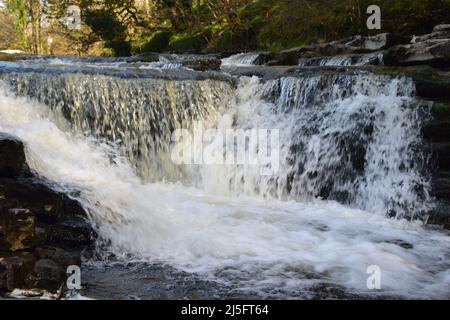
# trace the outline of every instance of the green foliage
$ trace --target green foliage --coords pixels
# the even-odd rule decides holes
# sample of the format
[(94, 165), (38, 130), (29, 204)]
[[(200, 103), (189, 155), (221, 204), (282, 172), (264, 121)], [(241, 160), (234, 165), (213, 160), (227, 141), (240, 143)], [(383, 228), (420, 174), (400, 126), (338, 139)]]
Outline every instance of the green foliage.
[(26, 34), (25, 34), (29, 19), (28, 15), (29, 11), (28, 7), (24, 0), (5, 0), (5, 4), (8, 10), (13, 14), (15, 18), (14, 25), (16, 31), (17, 37), (18, 37), (23, 48), (28, 48), (29, 44)]
[(135, 53), (146, 52), (162, 52), (167, 49), (171, 36), (171, 32), (165, 31), (158, 31), (153, 33), (150, 38), (145, 38), (140, 41), (135, 43), (136, 48), (132, 51)]
[(222, 32), (218, 37), (215, 44), (215, 47), (220, 50), (227, 50), (233, 46), (233, 34), (231, 31), (227, 30), (226, 30)]
[(179, 35), (172, 36), (169, 43), (169, 50), (177, 52), (199, 52), (206, 47), (207, 41), (203, 34), (187, 35), (189, 34), (177, 34)]
[(87, 11), (84, 17), (85, 23), (106, 43), (106, 47), (112, 49), (115, 56), (127, 56), (131, 55), (131, 44), (126, 39), (126, 29), (111, 11), (103, 10), (97, 10), (95, 11)]
[[(114, 55), (123, 55), (142, 52), (171, 50), (179, 52), (277, 50), (313, 43), (335, 40), (357, 34), (368, 35), (385, 32), (413, 35), (429, 33), (436, 24), (450, 23), (450, 0), (148, 0), (144, 1), (128, 0), (44, 0), (49, 10), (44, 15), (58, 21), (64, 18), (67, 6), (75, 4), (81, 8), (83, 15), (83, 29), (67, 32), (62, 24), (53, 31), (59, 35), (63, 34), (79, 44), (80, 52), (89, 47), (104, 43), (106, 47), (112, 49)], [(37, 0), (5, 0), (8, 10), (13, 14), (15, 30), (24, 47), (29, 47), (33, 39), (27, 39), (30, 27), (30, 4)], [(382, 30), (368, 30), (366, 26), (367, 15), (366, 9), (371, 4), (379, 5), (382, 10)], [(129, 43), (133, 44), (132, 50)]]

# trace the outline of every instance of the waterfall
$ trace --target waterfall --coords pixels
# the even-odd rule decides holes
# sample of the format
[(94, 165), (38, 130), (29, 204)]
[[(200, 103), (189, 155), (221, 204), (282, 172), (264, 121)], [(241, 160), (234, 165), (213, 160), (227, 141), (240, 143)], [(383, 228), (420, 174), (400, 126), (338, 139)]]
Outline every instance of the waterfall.
[(360, 66), (373, 65), (377, 66), (384, 65), (384, 57), (383, 53), (375, 52), (376, 53), (360, 54), (351, 54), (341, 55), (330, 57), (325, 57), (306, 59), (301, 59), (299, 65), (302, 66)]
[(262, 55), (258, 53), (241, 53), (239, 54), (233, 55), (229, 57), (222, 59), (222, 65), (225, 66), (245, 66), (258, 65), (258, 58)]
[[(386, 218), (386, 214), (400, 218), (419, 215), (434, 206), (429, 191), (428, 156), (421, 140), (420, 129), (428, 117), (427, 107), (421, 107), (414, 97), (414, 83), (409, 79), (374, 75), (369, 73), (327, 71), (298, 73), (266, 81), (257, 78), (242, 77), (236, 84), (216, 77), (183, 79), (143, 78), (122, 78), (117, 76), (66, 72), (15, 72), (0, 72), (0, 131), (15, 135), (26, 143), (27, 159), (32, 169), (51, 180), (82, 203), (99, 235), (99, 247), (105, 255), (112, 253), (119, 259), (162, 263), (224, 283), (245, 293), (268, 297), (310, 298), (312, 288), (323, 285), (358, 294), (367, 294), (367, 266), (378, 265), (383, 272), (383, 289), (378, 293), (399, 297), (448, 297), (449, 265), (442, 257), (448, 255), (450, 242), (446, 234), (423, 228), (420, 222)], [(207, 128), (248, 130), (257, 128), (279, 130), (280, 169), (272, 175), (258, 175), (258, 168), (241, 165), (210, 166), (198, 164), (178, 167), (170, 158), (172, 132), (179, 128), (192, 129), (196, 122)], [(220, 149), (220, 141), (211, 140), (207, 146)], [(261, 153), (258, 147), (245, 152)], [(399, 241), (410, 246), (398, 246)]]
[[(429, 193), (431, 181), (423, 174), (427, 163), (427, 153), (421, 151), (420, 128), (427, 119), (425, 110), (417, 106), (412, 80), (367, 74), (330, 72), (321, 75), (309, 74), (288, 77), (262, 82), (256, 78), (242, 78), (236, 93), (230, 84), (218, 80), (190, 81), (170, 81), (159, 79), (119, 79), (107, 76), (61, 75), (49, 76), (45, 74), (15, 73), (6, 78), (17, 93), (34, 97), (54, 109), (60, 109), (67, 119), (79, 132), (122, 145), (124, 151), (145, 181), (162, 180), (191, 182), (199, 187), (224, 194), (235, 195), (243, 193), (279, 199), (305, 200), (318, 197), (333, 200), (375, 213), (401, 217), (418, 215), (431, 209), (433, 204)], [(193, 121), (202, 121), (206, 127), (245, 129), (280, 129), (280, 170), (273, 176), (260, 175), (258, 167), (251, 170), (248, 166), (192, 166), (188, 168), (175, 166), (170, 158), (172, 132), (178, 128), (191, 128)]]
[[(252, 170), (247, 166), (221, 166), (200, 168), (204, 185), (209, 190), (217, 189), (219, 193), (228, 192), (234, 195), (245, 193), (280, 199), (304, 200), (317, 197), (336, 200), (374, 213), (395, 215), (401, 217), (425, 212), (433, 207), (433, 201), (429, 194), (430, 182), (425, 173), (429, 155), (421, 147), (420, 128), (427, 119), (427, 109), (420, 108), (413, 97), (415, 88), (411, 80), (363, 74), (332, 74), (292, 77), (287, 77), (262, 83), (256, 78), (246, 78), (242, 79), (232, 106), (222, 118), (222, 125), (228, 121), (228, 125), (243, 129), (256, 128), (276, 128), (280, 130), (280, 169), (277, 174), (268, 176), (259, 174), (259, 170)], [(236, 119), (232, 125), (228, 119)]]
[(49, 75), (38, 73), (12, 73), (7, 78), (8, 83), (18, 94), (32, 97), (56, 110), (60, 110), (76, 130), (88, 136), (104, 139), (122, 146), (125, 153), (136, 167), (140, 175), (146, 181), (166, 179), (179, 179), (182, 172), (170, 163), (169, 152), (171, 132), (177, 128), (190, 125), (196, 119), (211, 121), (225, 105), (233, 90), (229, 83), (215, 80), (193, 81), (170, 81), (162, 79), (121, 79), (100, 75), (94, 76), (78, 74)]

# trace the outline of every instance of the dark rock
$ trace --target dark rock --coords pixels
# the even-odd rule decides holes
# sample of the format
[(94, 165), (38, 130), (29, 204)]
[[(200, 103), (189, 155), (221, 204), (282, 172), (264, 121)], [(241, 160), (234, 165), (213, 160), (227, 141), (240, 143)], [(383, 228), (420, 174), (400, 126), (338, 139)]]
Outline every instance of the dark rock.
[(0, 133), (0, 177), (14, 177), (19, 175), (25, 165), (26, 157), (25, 159), (24, 147), (22, 142), (16, 138), (2, 133)]
[(47, 248), (38, 248), (34, 251), (34, 255), (35, 255), (37, 259), (48, 259), (53, 261), (64, 268), (66, 268), (69, 266), (74, 265), (81, 266), (81, 258), (79, 252), (71, 252), (55, 247), (49, 247)]
[(54, 222), (63, 217), (63, 196), (41, 183), (27, 180), (28, 181), (12, 180), (0, 180), (0, 194), (11, 201), (16, 203), (16, 206), (27, 208), (35, 215), (37, 216), (40, 221)]
[(450, 202), (448, 201), (442, 201), (438, 207), (434, 210), (429, 213), (427, 218), (426, 221), (427, 224), (433, 226), (437, 226), (447, 230), (450, 230)]
[(68, 221), (55, 224), (50, 226), (48, 230), (48, 243), (55, 245), (71, 248), (82, 249), (92, 244), (95, 237), (95, 235), (91, 227), (87, 222), (79, 221)]
[(409, 77), (414, 80), (416, 87), (416, 95), (420, 97), (430, 99), (434, 101), (438, 100), (445, 101), (443, 102), (450, 100), (450, 71), (439, 70), (426, 65), (418, 65), (420, 66), (375, 67), (370, 66), (364, 67), (374, 73), (381, 74), (388, 74), (394, 76), (398, 76), (400, 75)]
[(433, 121), (429, 124), (423, 129), (423, 133), (424, 137), (430, 141), (435, 143), (444, 142), (450, 141), (450, 122), (449, 120), (439, 121), (441, 120), (437, 120)]
[(436, 158), (436, 161), (438, 170), (443, 171), (450, 171), (450, 142), (447, 142), (443, 143), (433, 143), (432, 146), (433, 152)]
[(35, 227), (36, 221), (34, 215), (27, 209), (14, 209), (4, 210), (4, 209), (0, 211), (0, 249), (13, 252), (33, 247), (35, 238)]
[(32, 271), (25, 279), (25, 286), (29, 289), (44, 289), (50, 292), (54, 293), (58, 291), (63, 285), (66, 279), (65, 269), (52, 260), (46, 259), (41, 259), (36, 262)]
[(405, 249), (412, 249), (414, 248), (413, 244), (407, 242), (402, 240), (396, 239), (392, 240), (383, 241), (387, 243), (396, 245)]
[(85, 210), (82, 206), (78, 201), (72, 199), (66, 195), (63, 195), (62, 203), (63, 207), (63, 214), (65, 219), (87, 218), (87, 214)]
[(446, 171), (438, 171), (434, 176), (432, 182), (433, 196), (435, 196), (438, 200), (445, 201), (449, 201), (450, 203), (450, 172)]
[(424, 64), (439, 68), (446, 68), (450, 67), (450, 39), (433, 39), (406, 45), (401, 45), (393, 47), (385, 52), (384, 63), (388, 66), (394, 66), (417, 65)]
[[(267, 63), (268, 66), (287, 66), (298, 65), (301, 57), (302, 48), (293, 48), (293, 49), (281, 51), (281, 52), (274, 53), (270, 60)], [(315, 54), (310, 56), (311, 57), (316, 57), (319, 55)], [(303, 57), (306, 57), (306, 54), (304, 54)]]
[(19, 255), (6, 257), (0, 257), (0, 291), (11, 291), (17, 288), (23, 287), (26, 278), (33, 268), (34, 263), (35, 259), (30, 253), (24, 253)]
[(221, 64), (222, 63), (220, 58), (216, 56), (193, 56), (191, 57), (182, 59), (181, 64), (186, 67), (192, 69), (196, 71), (219, 70), (220, 70)]

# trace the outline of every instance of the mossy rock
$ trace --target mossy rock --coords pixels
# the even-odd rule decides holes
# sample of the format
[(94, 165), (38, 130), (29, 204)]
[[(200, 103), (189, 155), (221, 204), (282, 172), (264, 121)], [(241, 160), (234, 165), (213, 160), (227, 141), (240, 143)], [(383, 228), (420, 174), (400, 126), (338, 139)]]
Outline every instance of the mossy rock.
[(450, 101), (450, 71), (441, 70), (428, 66), (422, 65), (424, 66), (396, 67), (367, 67), (367, 69), (374, 73), (378, 74), (399, 76), (406, 76), (411, 78), (416, 82), (417, 94), (418, 96), (436, 101)]

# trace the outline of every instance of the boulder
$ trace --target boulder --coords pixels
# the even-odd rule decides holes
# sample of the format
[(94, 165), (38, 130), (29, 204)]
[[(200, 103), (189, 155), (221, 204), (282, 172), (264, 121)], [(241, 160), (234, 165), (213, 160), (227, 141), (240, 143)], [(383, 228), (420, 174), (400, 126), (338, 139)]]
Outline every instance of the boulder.
[(25, 165), (26, 157), (25, 159), (24, 147), (21, 141), (14, 137), (1, 133), (0, 134), (0, 177), (15, 177), (19, 175)]

